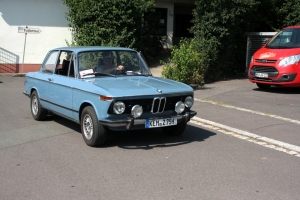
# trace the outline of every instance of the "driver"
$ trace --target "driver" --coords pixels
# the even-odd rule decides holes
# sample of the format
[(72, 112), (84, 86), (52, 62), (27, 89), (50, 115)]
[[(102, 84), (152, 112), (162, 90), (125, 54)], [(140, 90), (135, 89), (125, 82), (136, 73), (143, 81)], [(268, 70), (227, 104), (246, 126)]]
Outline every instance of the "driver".
[(108, 74), (112, 73), (116, 70), (120, 70), (119, 71), (124, 69), (124, 67), (123, 65), (115, 66), (113, 62), (114, 58), (112, 52), (108, 51), (104, 51), (102, 54), (102, 58), (99, 59), (98, 65), (96, 69), (94, 69), (98, 72), (104, 73), (108, 73)]

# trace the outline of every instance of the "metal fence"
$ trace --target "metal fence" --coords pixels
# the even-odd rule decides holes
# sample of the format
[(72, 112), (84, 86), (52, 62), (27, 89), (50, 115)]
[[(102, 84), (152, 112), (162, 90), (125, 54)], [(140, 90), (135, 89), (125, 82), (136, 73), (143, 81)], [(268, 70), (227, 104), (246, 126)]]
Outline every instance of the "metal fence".
[(15, 73), (19, 72), (19, 56), (0, 47), (0, 73)]
[(247, 41), (246, 60), (246, 67), (245, 71), (247, 75), (248, 68), (251, 60), (251, 58), (255, 52), (263, 46), (270, 38), (274, 36), (277, 32), (248, 32), (246, 33), (247, 37)]

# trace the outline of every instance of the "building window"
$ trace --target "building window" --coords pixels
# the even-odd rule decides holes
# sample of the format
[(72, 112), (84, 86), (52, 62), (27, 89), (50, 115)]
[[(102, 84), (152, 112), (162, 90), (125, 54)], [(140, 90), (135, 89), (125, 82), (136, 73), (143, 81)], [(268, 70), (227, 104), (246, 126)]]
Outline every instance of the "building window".
[(163, 36), (167, 35), (167, 8), (155, 8), (155, 12), (151, 13), (147, 13), (145, 14), (144, 23), (149, 24), (152, 30), (150, 34), (153, 34)]
[(159, 27), (158, 34), (161, 35), (167, 35), (167, 8), (155, 8), (155, 12), (158, 17), (159, 15)]
[(190, 30), (193, 25), (191, 21), (192, 21), (193, 17), (194, 16), (190, 15), (176, 14), (175, 17), (175, 37), (181, 37), (192, 38), (193, 36), (192, 32), (191, 34), (190, 31)]

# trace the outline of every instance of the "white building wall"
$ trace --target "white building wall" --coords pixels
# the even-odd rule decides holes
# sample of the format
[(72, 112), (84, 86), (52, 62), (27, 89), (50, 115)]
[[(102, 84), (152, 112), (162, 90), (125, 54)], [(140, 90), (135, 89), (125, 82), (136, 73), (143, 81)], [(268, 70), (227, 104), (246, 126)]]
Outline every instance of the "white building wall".
[(71, 32), (68, 27), (68, 22), (65, 17), (65, 13), (67, 12), (67, 7), (62, 2), (62, 0), (0, 0), (0, 49), (7, 51), (19, 56), (19, 63), (23, 63), (23, 54), (25, 38), (25, 33), (18, 33), (18, 27), (23, 27), (27, 26), (30, 28), (38, 28), (42, 31), (38, 34), (27, 34), (24, 61), (24, 63), (36, 64), (40, 64), (49, 50), (57, 47), (66, 46), (66, 40), (70, 42), (71, 40)]

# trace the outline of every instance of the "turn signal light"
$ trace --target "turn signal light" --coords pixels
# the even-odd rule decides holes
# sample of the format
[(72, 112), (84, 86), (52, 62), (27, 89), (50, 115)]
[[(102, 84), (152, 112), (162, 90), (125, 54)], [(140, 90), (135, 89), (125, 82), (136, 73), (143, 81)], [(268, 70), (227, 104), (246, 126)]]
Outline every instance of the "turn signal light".
[(107, 101), (112, 101), (112, 97), (109, 97), (100, 95), (100, 100)]

